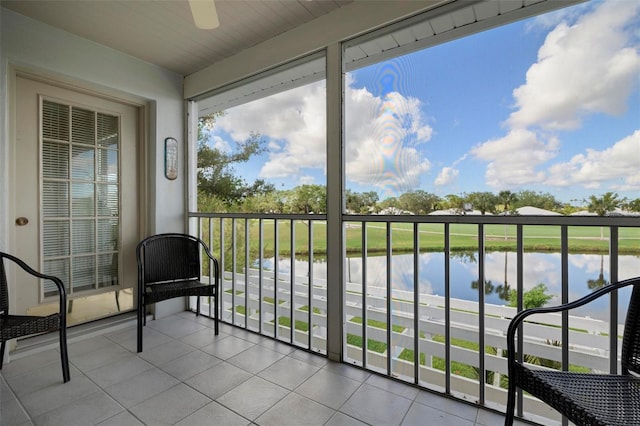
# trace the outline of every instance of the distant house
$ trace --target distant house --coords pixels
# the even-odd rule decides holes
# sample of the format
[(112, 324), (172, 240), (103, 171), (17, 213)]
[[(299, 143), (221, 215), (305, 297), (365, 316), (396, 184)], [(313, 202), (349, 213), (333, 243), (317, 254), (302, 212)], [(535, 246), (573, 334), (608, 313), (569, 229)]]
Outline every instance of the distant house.
[(403, 210), (396, 207), (387, 207), (379, 212), (380, 215), (414, 215), (414, 213), (409, 211)]
[[(482, 215), (482, 213), (478, 210), (472, 210), (452, 209), (447, 209), (443, 210), (437, 210), (430, 213), (428, 214), (431, 215)], [(485, 213), (485, 215), (491, 215), (491, 213)]]
[(522, 206), (524, 207), (517, 208), (516, 211), (518, 215), (527, 215), (548, 216), (561, 216), (561, 214), (556, 212), (552, 211), (531, 206)]
[(617, 208), (612, 212), (608, 213), (608, 216), (640, 216), (640, 212), (635, 212), (627, 210), (623, 210), (619, 208)]
[[(617, 207), (614, 211), (607, 213), (607, 216), (640, 216), (640, 213), (626, 210), (623, 210)], [(571, 214), (573, 215), (571, 216), (595, 216), (598, 215), (594, 212), (590, 212), (587, 210), (582, 210)]]
[(596, 213), (587, 211), (588, 210), (581, 210), (571, 214), (571, 216), (596, 216)]

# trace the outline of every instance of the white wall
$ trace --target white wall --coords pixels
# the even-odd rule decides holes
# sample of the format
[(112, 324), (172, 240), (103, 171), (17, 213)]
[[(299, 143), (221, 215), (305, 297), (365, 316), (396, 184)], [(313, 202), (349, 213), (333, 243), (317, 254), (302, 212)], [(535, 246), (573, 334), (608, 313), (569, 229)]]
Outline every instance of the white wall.
[(144, 131), (147, 145), (149, 194), (147, 223), (148, 233), (182, 231), (184, 227), (184, 179), (182, 175), (172, 182), (164, 178), (164, 138), (171, 136), (177, 139), (181, 145), (180, 156), (184, 159), (184, 128), (183, 77), (177, 74), (23, 16), (0, 7), (1, 26), (0, 64), (0, 174), (0, 251), (8, 248), (8, 237), (14, 218), (8, 217), (9, 207), (8, 147), (10, 142), (9, 110), (12, 106), (8, 92), (11, 88), (11, 69), (16, 68), (59, 79), (145, 105), (147, 109), (147, 127)]

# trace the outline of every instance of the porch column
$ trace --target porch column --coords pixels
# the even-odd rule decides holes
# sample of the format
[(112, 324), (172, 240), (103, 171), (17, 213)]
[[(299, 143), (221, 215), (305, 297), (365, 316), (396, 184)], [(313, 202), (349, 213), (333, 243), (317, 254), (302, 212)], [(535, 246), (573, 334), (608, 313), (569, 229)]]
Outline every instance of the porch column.
[(342, 54), (340, 42), (327, 46), (326, 54), (327, 132), (327, 263), (327, 353), (329, 360), (342, 362), (343, 319), (343, 269), (344, 245), (342, 227), (342, 214), (344, 210), (343, 183), (344, 176), (343, 163), (343, 98), (344, 82), (342, 68)]

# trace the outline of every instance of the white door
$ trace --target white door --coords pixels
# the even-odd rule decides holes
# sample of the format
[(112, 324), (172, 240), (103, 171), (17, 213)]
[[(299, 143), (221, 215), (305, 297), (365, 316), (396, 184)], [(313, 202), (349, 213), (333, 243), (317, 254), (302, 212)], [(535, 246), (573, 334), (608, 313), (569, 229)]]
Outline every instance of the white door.
[[(61, 278), (65, 284), (69, 301), (69, 325), (85, 322), (133, 308), (136, 275), (135, 246), (139, 238), (139, 211), (140, 187), (137, 174), (139, 145), (139, 109), (135, 106), (49, 84), (19, 75), (16, 79), (15, 141), (13, 147), (12, 178), (15, 254), (37, 269)], [(50, 284), (21, 286), (16, 289), (15, 308), (17, 312), (33, 313), (57, 310), (55, 285)]]

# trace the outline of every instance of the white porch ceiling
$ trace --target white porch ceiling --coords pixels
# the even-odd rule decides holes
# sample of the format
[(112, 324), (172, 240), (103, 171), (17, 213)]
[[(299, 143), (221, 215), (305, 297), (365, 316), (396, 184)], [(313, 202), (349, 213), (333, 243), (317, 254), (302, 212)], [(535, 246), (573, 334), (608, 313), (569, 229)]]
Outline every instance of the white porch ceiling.
[[(422, 14), (346, 42), (344, 46), (345, 71), (350, 71), (404, 54), (466, 36), (494, 27), (534, 16), (573, 4), (582, 0), (486, 0), (476, 1), (442, 2), (442, 6), (437, 6)], [(198, 98), (199, 115), (204, 115), (223, 110), (279, 92), (287, 90), (325, 78), (325, 59), (317, 56), (307, 58), (294, 64), (287, 64), (281, 68), (282, 72), (271, 72)]]
[(221, 26), (212, 30), (202, 30), (195, 27), (188, 0), (130, 0), (126, 1), (70, 0), (0, 0), (1, 6), (26, 16), (170, 70), (182, 75), (189, 75), (210, 65), (319, 17), (352, 2), (354, 0), (214, 0)]

